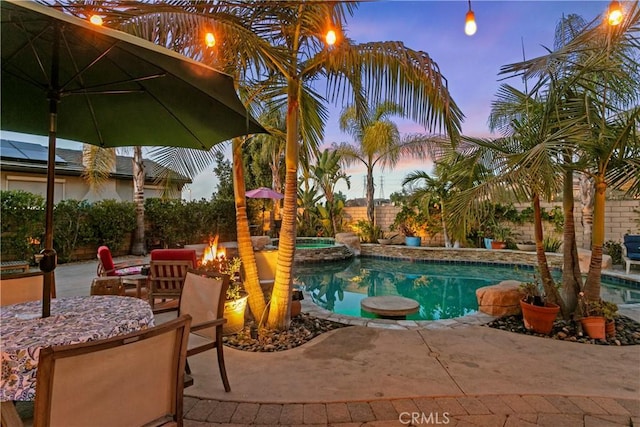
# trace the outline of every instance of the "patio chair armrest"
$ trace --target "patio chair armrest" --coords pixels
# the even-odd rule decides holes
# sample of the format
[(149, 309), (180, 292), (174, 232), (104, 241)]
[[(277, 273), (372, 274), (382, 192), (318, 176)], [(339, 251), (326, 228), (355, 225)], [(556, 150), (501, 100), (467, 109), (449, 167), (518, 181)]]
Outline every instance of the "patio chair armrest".
[(152, 311), (154, 315), (159, 314), (165, 313), (173, 311), (178, 311), (179, 307), (177, 306), (173, 306), (175, 307), (168, 307), (154, 308)]
[(192, 324), (190, 329), (191, 331), (195, 331), (208, 328), (215, 326), (220, 326), (226, 323), (228, 319), (222, 318), (218, 319), (216, 319), (194, 325)]

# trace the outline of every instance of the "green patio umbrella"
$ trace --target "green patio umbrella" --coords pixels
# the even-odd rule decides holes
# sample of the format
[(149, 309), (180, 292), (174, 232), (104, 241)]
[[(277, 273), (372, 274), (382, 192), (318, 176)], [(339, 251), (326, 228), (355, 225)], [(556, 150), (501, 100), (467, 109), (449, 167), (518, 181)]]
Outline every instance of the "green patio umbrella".
[(56, 137), (60, 137), (103, 147), (138, 146), (169, 146), (207, 150), (216, 144), (240, 135), (266, 132), (247, 112), (237, 94), (231, 77), (203, 64), (139, 38), (119, 31), (101, 27), (31, 1), (4, 0), (0, 2), (1, 18), (1, 129), (49, 136), (49, 156), (47, 184), (45, 247), (40, 267), (45, 274), (45, 288), (43, 298), (43, 316), (49, 315), (50, 293), (56, 261), (53, 245), (53, 203)]

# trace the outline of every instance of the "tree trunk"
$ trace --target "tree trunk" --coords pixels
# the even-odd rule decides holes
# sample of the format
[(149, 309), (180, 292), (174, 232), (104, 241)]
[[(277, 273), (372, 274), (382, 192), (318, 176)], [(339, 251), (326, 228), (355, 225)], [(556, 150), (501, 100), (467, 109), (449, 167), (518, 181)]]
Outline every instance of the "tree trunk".
[[(573, 172), (569, 169), (565, 174), (563, 186), (563, 210), (564, 218), (563, 241), (563, 267), (562, 280), (564, 301), (566, 305), (566, 309), (567, 315), (575, 311), (577, 304), (577, 297), (582, 287), (582, 279), (579, 262), (575, 232), (574, 204), (573, 187)], [(565, 316), (565, 321), (569, 318)]]
[(580, 189), (582, 209), (583, 242), (581, 246), (585, 249), (591, 249), (593, 218), (593, 210), (594, 194), (595, 190), (593, 180), (585, 174), (580, 177)]
[(142, 147), (136, 146), (134, 149), (134, 153), (132, 161), (133, 179), (134, 192), (133, 199), (136, 210), (136, 227), (134, 231), (134, 237), (131, 252), (135, 255), (146, 255), (145, 234), (144, 205), (144, 192), (145, 170), (142, 153)]
[(539, 195), (536, 193), (533, 197), (534, 219), (534, 229), (536, 248), (537, 262), (541, 280), (547, 300), (560, 306), (560, 310), (564, 318), (566, 310), (563, 302), (556, 287), (549, 268), (544, 250), (543, 241), (543, 229)]
[(603, 175), (598, 175), (596, 178), (594, 204), (592, 243), (592, 249), (589, 270), (584, 288), (585, 296), (589, 300), (596, 300), (600, 299), (601, 285), (602, 256), (605, 232), (605, 213), (606, 197), (605, 197), (607, 185)]
[(374, 182), (373, 171), (372, 167), (368, 165), (367, 168), (367, 217), (373, 229), (375, 225), (374, 210), (375, 209), (374, 202)]
[(232, 162), (234, 194), (236, 210), (236, 219), (238, 250), (242, 262), (244, 273), (244, 286), (245, 290), (248, 294), (248, 302), (250, 310), (256, 322), (260, 321), (266, 309), (266, 302), (260, 285), (256, 262), (251, 239), (249, 223), (247, 215), (243, 161), (242, 156), (242, 138), (237, 137), (232, 140)]
[(289, 78), (288, 87), (288, 104), (286, 122), (287, 131), (285, 155), (285, 188), (280, 238), (279, 243), (275, 281), (272, 294), (267, 325), (269, 329), (285, 330), (289, 327), (292, 292), (292, 271), (295, 252), (296, 231), (297, 189), (298, 146), (299, 134), (298, 130), (299, 122), (299, 107), (298, 92), (300, 82), (293, 78)]
[(448, 234), (447, 225), (446, 223), (445, 208), (444, 202), (441, 198), (440, 202), (441, 214), (441, 220), (443, 232), (443, 236), (444, 242), (446, 248), (451, 248), (452, 244)]

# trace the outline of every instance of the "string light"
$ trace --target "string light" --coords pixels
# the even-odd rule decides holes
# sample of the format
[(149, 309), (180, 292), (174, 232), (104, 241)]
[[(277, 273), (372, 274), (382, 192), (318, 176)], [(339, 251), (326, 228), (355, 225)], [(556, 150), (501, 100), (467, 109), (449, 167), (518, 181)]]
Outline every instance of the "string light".
[(619, 1), (613, 0), (610, 4), (608, 10), (607, 18), (609, 25), (613, 26), (617, 26), (622, 22), (623, 16), (621, 5)]
[(216, 42), (214, 34), (210, 32), (207, 32), (205, 36), (205, 42), (208, 47), (214, 47)]
[(475, 34), (477, 30), (477, 27), (475, 19), (475, 15), (473, 11), (471, 9), (471, 5), (470, 0), (468, 2), (469, 6), (469, 10), (466, 14), (465, 21), (465, 34), (469, 36), (471, 36)]
[(101, 16), (97, 15), (92, 15), (89, 20), (92, 24), (99, 26), (102, 26), (103, 24), (103, 20)]
[(334, 30), (330, 30), (327, 32), (326, 39), (326, 43), (331, 46), (332, 44), (333, 46), (336, 42), (337, 38), (336, 34)]

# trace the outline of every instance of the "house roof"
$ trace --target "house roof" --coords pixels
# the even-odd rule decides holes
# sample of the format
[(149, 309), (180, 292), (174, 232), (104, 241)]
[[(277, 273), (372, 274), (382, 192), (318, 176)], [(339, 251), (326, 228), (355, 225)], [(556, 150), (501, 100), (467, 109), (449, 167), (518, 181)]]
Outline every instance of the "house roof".
[[(0, 165), (3, 170), (43, 174), (47, 173), (48, 148), (39, 144), (1, 139), (0, 144)], [(84, 169), (82, 162), (82, 151), (62, 148), (56, 148), (56, 174), (61, 175), (80, 176)], [(133, 170), (132, 157), (116, 155), (116, 171), (110, 175), (115, 179), (125, 179), (129, 180), (133, 178)], [(145, 181), (149, 183), (155, 182), (160, 172), (168, 169), (151, 160), (144, 158), (145, 172)], [(172, 170), (173, 176), (172, 181), (178, 184), (191, 183), (190, 179)]]

